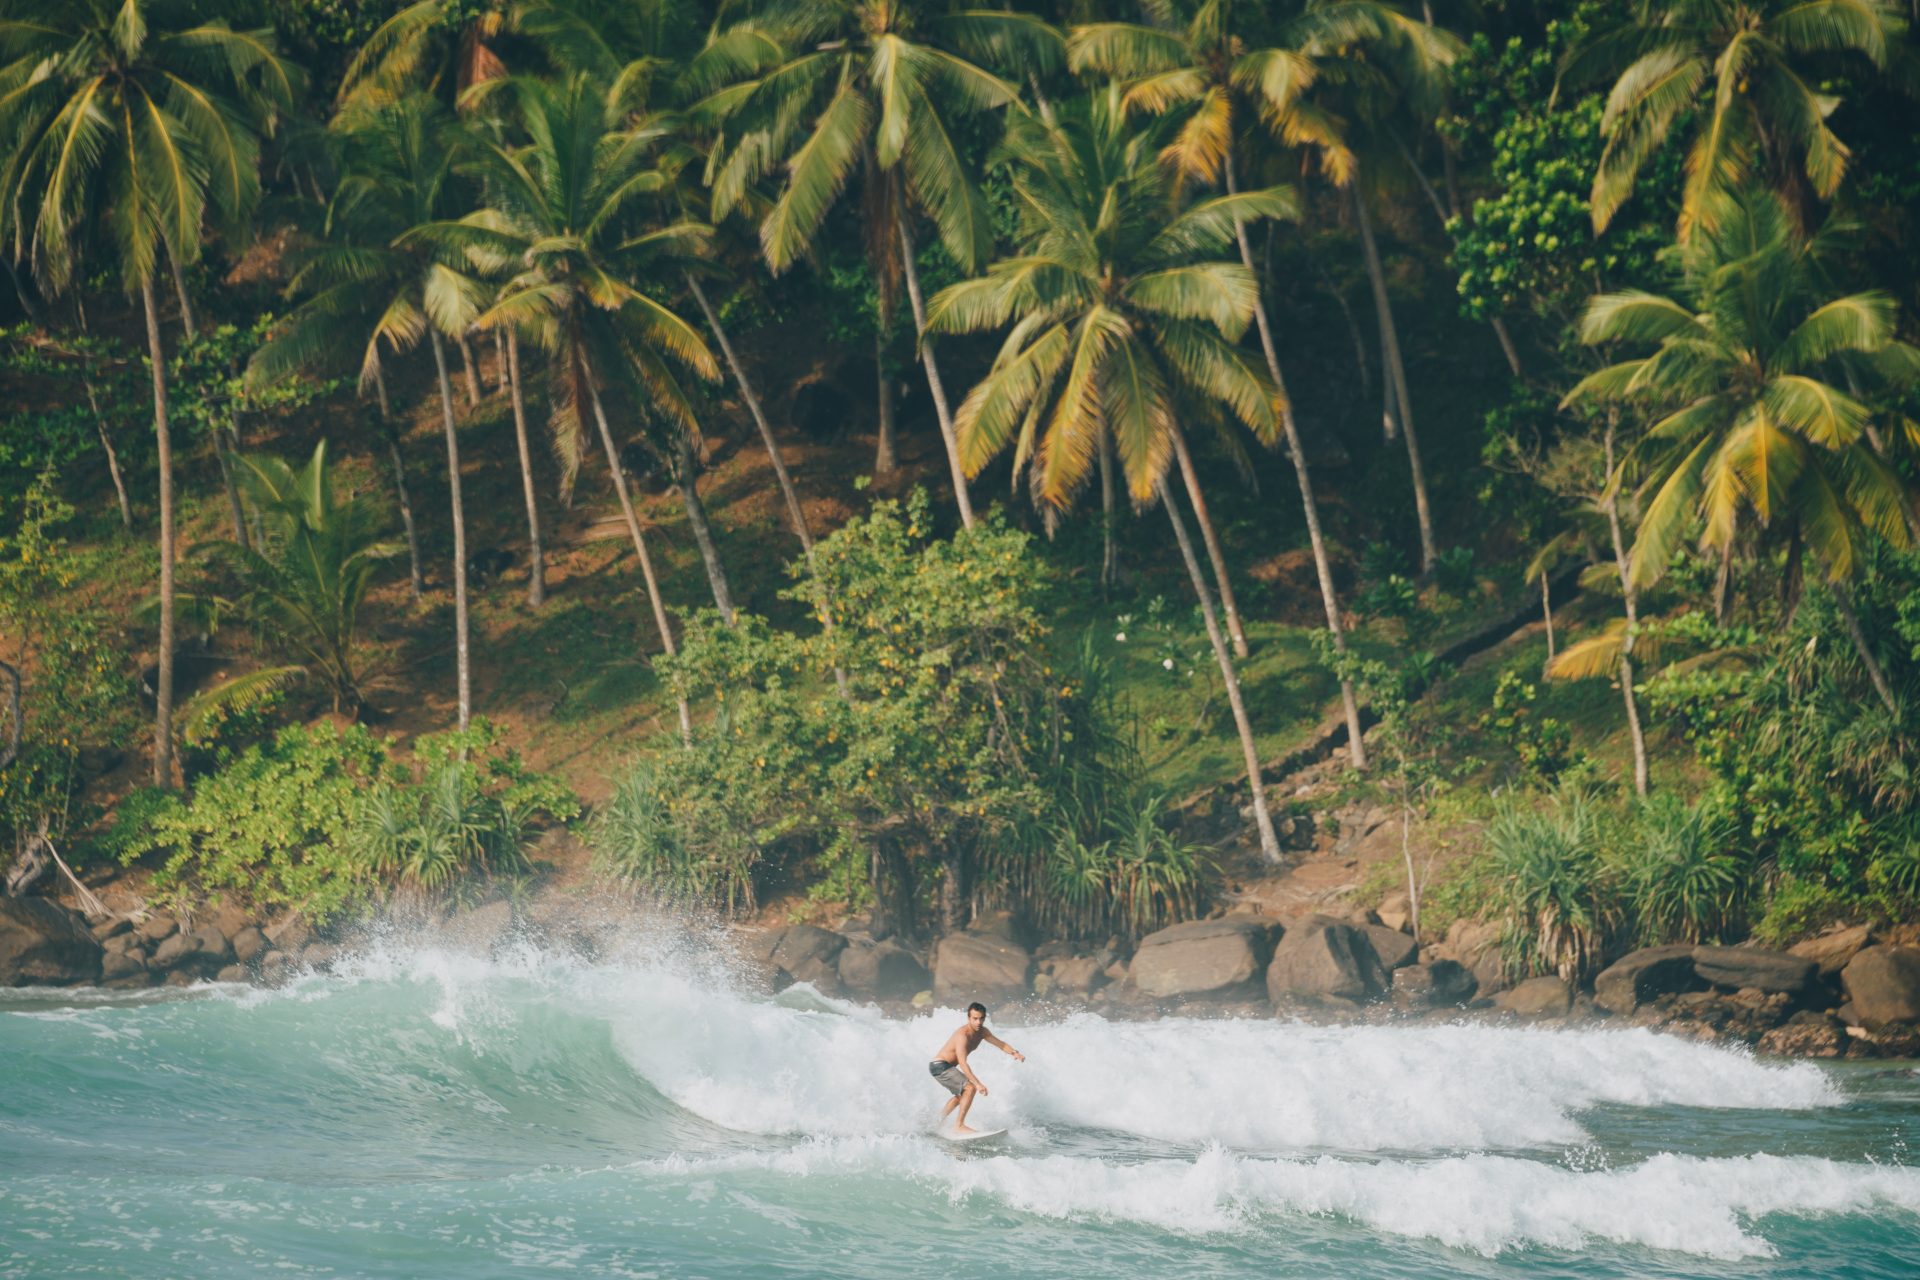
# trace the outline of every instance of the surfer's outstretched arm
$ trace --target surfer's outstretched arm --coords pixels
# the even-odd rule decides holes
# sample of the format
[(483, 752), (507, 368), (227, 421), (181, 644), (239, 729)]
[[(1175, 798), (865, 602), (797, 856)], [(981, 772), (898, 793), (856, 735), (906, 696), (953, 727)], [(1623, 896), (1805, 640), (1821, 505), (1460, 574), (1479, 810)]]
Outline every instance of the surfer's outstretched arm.
[(990, 1032), (983, 1032), (983, 1039), (1019, 1061), (1025, 1062), (1024, 1054), (998, 1038)]

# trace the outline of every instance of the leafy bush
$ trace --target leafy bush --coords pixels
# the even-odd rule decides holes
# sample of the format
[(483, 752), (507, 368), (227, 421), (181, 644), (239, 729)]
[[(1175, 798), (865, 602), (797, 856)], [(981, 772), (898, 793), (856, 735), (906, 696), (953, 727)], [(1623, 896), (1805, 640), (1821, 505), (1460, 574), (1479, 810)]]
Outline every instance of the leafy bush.
[(1455, 599), (1464, 600), (1476, 594), (1479, 588), (1472, 548), (1457, 545), (1439, 553), (1434, 564), (1434, 583), (1442, 594)]
[(1571, 729), (1557, 718), (1537, 715), (1533, 707), (1538, 698), (1538, 686), (1512, 671), (1502, 671), (1497, 680), (1489, 711), (1479, 716), (1478, 726), (1511, 750), (1529, 781), (1551, 785), (1575, 762)]
[(1584, 981), (1601, 967), (1619, 913), (1612, 870), (1603, 855), (1607, 823), (1600, 805), (1585, 791), (1569, 790), (1556, 794), (1544, 809), (1508, 801), (1487, 828), (1495, 902), (1502, 915), (1502, 946), (1509, 968), (1520, 973), (1556, 973), (1569, 982)]
[(753, 876), (765, 843), (778, 834), (777, 827), (758, 829), (729, 803), (729, 798), (702, 784), (711, 752), (697, 751), (635, 761), (617, 782), (612, 797), (597, 809), (585, 832), (597, 869), (675, 904), (714, 904), (731, 914), (753, 909), (757, 902)]
[(1708, 799), (1689, 805), (1670, 795), (1660, 795), (1641, 805), (1616, 857), (1622, 890), (1643, 945), (1681, 941), (1696, 943), (1722, 941), (1734, 933), (1742, 917), (1749, 886), (1745, 862), (1733, 849), (1733, 827)]

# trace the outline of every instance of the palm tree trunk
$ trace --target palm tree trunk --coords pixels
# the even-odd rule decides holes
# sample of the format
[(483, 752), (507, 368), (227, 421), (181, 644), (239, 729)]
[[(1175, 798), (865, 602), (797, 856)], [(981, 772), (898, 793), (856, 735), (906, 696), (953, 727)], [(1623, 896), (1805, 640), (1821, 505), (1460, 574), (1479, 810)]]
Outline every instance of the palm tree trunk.
[(374, 381), (382, 431), (387, 447), (409, 554), (409, 581), (411, 602), (417, 605), (423, 596), (424, 580), (420, 548), (402, 454), (399, 447), (398, 435), (392, 423), (391, 407), (381, 365), (374, 366)]
[[(1330, 636), (1337, 654), (1344, 655), (1348, 649), (1340, 609), (1306, 457), (1291, 405), (1264, 301), (1264, 277), (1256, 276), (1262, 286), (1253, 314), (1270, 375), (1278, 392), (1284, 437), (1300, 490), (1302, 505)], [(1348, 728), (1350, 761), (1355, 769), (1365, 770), (1367, 759), (1356, 694), (1351, 679), (1341, 678), (1343, 709)], [(1254, 270), (1250, 246), (1243, 223), (1236, 219), (1235, 230), (1243, 264), (1250, 272)], [(1231, 156), (1224, 167), (1228, 193), (1237, 192)]]
[(155, 739), (152, 778), (154, 786), (165, 789), (172, 786), (172, 731), (175, 624), (174, 575), (175, 545), (172, 460), (165, 365), (158, 311), (150, 275), (141, 282), (150, 359), (159, 475), (159, 533), (160, 541), (159, 628), (157, 655)]
[(169, 249), (167, 254), (181, 312), (181, 320), (186, 337), (190, 342), (197, 337), (196, 324), (182, 265), (177, 255)]
[(1186, 490), (1198, 524), (1219, 591), (1227, 630), (1235, 655), (1242, 659), (1249, 657), (1250, 652), (1231, 585), (1224, 553), (1213, 525), (1183, 433), (1176, 427), (1172, 433), (1173, 445)]
[(704, 505), (697, 492), (697, 465), (690, 437), (684, 429), (678, 433), (676, 478), (691, 529), (705, 569), (717, 610), (728, 627), (736, 626), (736, 616), (729, 582)]
[(1613, 484), (1614, 464), (1615, 423), (1610, 418), (1604, 438), (1604, 447), (1608, 486), (1605, 506), (1623, 598), (1627, 624), (1620, 655), (1620, 681), (1631, 741), (1636, 795), (1645, 798), (1649, 789), (1647, 749), (1637, 705), (1632, 658), (1632, 650), (1637, 628), (1637, 594), (1632, 581), (1631, 569), (1618, 510), (1617, 486)]
[(1551, 593), (1550, 576), (1543, 567), (1540, 575), (1541, 597), (1547, 644), (1547, 666), (1551, 666), (1556, 656), (1556, 646), (1553, 615), (1551, 607)]
[[(670, 656), (677, 656), (677, 648), (657, 579), (619, 459), (619, 452), (615, 445), (590, 363), (583, 349), (580, 354), (597, 426), (618, 498), (641, 566), (644, 582), (665, 652)], [(684, 747), (691, 747), (691, 726), (690, 709), (685, 698), (677, 699), (680, 729)]]
[(1351, 190), (1366, 265), (1381, 326), (1384, 361), (1400, 428), (1408, 449), (1422, 552), (1422, 573), (1430, 572), (1438, 559), (1423, 467), (1421, 462), (1402, 355), (1377, 246), (1360, 180), (1356, 173)]
[(104, 416), (100, 410), (94, 386), (90, 378), (83, 383), (107, 461), (111, 479), (115, 489), (124, 528), (131, 533), (133, 524), (129, 498), (115, 448)]
[(517, 334), (503, 325), (504, 352), (501, 366), (509, 384), (529, 531), (529, 563), (528, 604), (536, 608), (543, 607), (545, 598), (544, 561), (535, 483), (533, 476), (518, 355)]
[(1104, 594), (1117, 582), (1119, 568), (1116, 538), (1115, 487), (1110, 435), (1103, 429), (1100, 436), (1099, 451), (1102, 504), (1102, 560), (1100, 583)]
[(1884, 669), (1869, 647), (1863, 628), (1847, 591), (1842, 584), (1830, 584), (1836, 605), (1846, 624), (1857, 653), (1880, 699), (1888, 712), (1897, 716), (1899, 708), (1892, 687)]
[(956, 500), (964, 527), (971, 529), (975, 523), (964, 471), (960, 461), (953, 419), (941, 379), (933, 344), (926, 332), (925, 310), (914, 257), (914, 246), (904, 213), (896, 218), (903, 251), (903, 270), (916, 325), (916, 333), (949, 463)]
[(11, 259), (0, 254), (0, 265), (4, 266), (6, 273), (27, 320), (36, 325), (40, 323), (39, 309), (26, 292), (22, 281)]
[(1173, 526), (1178, 544), (1199, 602), (1239, 735), (1247, 768), (1253, 808), (1263, 856), (1271, 863), (1281, 862), (1282, 855), (1266, 804), (1257, 747), (1242, 696), (1233, 661), (1219, 623), (1202, 569), (1171, 493), (1163, 481), (1159, 487), (1159, 496)]
[(496, 368), (497, 372), (495, 390), (503, 391), (508, 389), (512, 381), (507, 344), (506, 329), (502, 327), (495, 330), (496, 348)]
[(877, 377), (877, 406), (878, 420), (876, 452), (874, 470), (876, 478), (891, 475), (897, 466), (895, 415), (893, 380), (886, 364), (886, 336), (884, 328), (876, 327), (875, 354)]
[(456, 621), (456, 647), (458, 702), (458, 727), (464, 731), (469, 727), (471, 716), (469, 609), (467, 581), (467, 557), (459, 453), (454, 412), (454, 399), (442, 337), (438, 329), (429, 325), (429, 333), (435, 358), (443, 415), (443, 427), (446, 443), (454, 541), (454, 574)]
[(457, 341), (462, 360), (470, 407), (477, 409), (483, 400), (477, 373), (477, 365), (468, 336), (464, 333), (459, 336)]

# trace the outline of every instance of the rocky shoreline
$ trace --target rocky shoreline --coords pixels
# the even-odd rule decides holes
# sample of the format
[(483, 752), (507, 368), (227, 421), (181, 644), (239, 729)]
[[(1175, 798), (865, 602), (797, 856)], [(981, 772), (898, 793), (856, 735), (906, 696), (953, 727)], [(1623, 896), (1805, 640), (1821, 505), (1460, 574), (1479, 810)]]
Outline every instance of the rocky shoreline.
[[(976, 1000), (1042, 1015), (1090, 1008), (1110, 1017), (1273, 1016), (1356, 1023), (1485, 1019), (1541, 1026), (1633, 1025), (1781, 1056), (1821, 1058), (1920, 1058), (1920, 948), (1906, 927), (1881, 934), (1866, 925), (1835, 929), (1781, 952), (1753, 946), (1660, 946), (1632, 952), (1601, 972), (1587, 989), (1548, 975), (1509, 984), (1500, 966), (1494, 926), (1458, 922), (1443, 941), (1421, 943), (1370, 911), (1350, 918), (1232, 914), (1170, 926), (1130, 944), (1116, 936), (1097, 948), (1039, 938), (1002, 911), (922, 948), (875, 932), (859, 917), (830, 929), (804, 923), (733, 935), (740, 967), (773, 990), (804, 982), (823, 995), (871, 1002), (895, 1012)], [(183, 917), (159, 908), (90, 920), (46, 898), (0, 898), (0, 987), (81, 984), (126, 991), (210, 981), (276, 985), (299, 973), (330, 968), (343, 943), (320, 936), (296, 913), (265, 921), (231, 905)], [(427, 926), (440, 940), (482, 953), (527, 936), (591, 955), (606, 949), (619, 926), (591, 915), (577, 898), (538, 896), (520, 908), (503, 901), (432, 918)]]

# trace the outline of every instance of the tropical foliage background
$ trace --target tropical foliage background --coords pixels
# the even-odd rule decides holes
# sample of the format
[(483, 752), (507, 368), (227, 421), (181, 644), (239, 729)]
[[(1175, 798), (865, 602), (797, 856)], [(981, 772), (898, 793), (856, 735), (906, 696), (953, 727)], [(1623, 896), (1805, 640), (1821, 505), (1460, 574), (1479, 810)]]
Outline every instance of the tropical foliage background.
[(1920, 906), (1920, 468), (1917, 31), (1891, 0), (1549, 0), (1548, 4), (1186, 0), (986, 8), (929, 0), (0, 0), (0, 349), (7, 389), (0, 432), (0, 857), (44, 829), (92, 860), (140, 863), (171, 893), (243, 892), (323, 913), (528, 874), (537, 833), (572, 820), (608, 881), (737, 913), (808, 900), (877, 912), (913, 933), (1006, 905), (1071, 934), (1133, 933), (1203, 911), (1216, 888), (1284, 864), (1301, 766), (1342, 797), (1388, 802), (1444, 861), (1393, 872), (1429, 930), (1465, 913), (1500, 918), (1515, 967), (1577, 975), (1643, 940), (1771, 937)]

